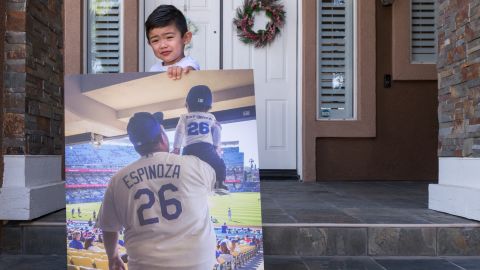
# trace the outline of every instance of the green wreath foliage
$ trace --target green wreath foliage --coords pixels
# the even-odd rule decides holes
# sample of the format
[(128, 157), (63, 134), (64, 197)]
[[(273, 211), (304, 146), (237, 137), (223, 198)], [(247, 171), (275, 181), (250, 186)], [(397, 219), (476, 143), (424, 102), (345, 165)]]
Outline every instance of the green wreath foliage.
[[(257, 48), (264, 47), (274, 41), (275, 38), (280, 32), (285, 23), (285, 12), (283, 4), (279, 4), (279, 0), (244, 0), (243, 6), (238, 8), (237, 7), (236, 16), (233, 22), (236, 27), (237, 33), (240, 38), (240, 40), (246, 44), (252, 44)], [(266, 28), (257, 31), (253, 31), (252, 28), (254, 24), (255, 13), (261, 12), (259, 11), (265, 11), (266, 16), (271, 20), (267, 23)]]

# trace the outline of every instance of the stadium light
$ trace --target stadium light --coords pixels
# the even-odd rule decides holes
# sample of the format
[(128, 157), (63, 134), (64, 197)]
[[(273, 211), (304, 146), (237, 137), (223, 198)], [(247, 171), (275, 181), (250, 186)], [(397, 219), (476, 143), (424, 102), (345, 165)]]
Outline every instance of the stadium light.
[(91, 143), (96, 147), (100, 147), (102, 145), (103, 141), (103, 136), (99, 134), (91, 133)]

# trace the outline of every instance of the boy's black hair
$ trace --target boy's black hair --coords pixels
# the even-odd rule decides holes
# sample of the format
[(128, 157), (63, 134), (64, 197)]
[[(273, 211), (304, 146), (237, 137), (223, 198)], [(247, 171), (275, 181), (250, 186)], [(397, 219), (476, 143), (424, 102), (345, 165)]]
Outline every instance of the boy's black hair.
[(211, 106), (210, 105), (200, 104), (194, 103), (196, 104), (192, 104), (188, 105), (188, 111), (191, 112), (208, 112), (211, 108)]
[(182, 38), (188, 30), (186, 19), (182, 12), (173, 5), (160, 5), (151, 13), (145, 23), (145, 27), (147, 40), (149, 40), (149, 35), (150, 30), (160, 27), (165, 27), (175, 23), (176, 28), (180, 31)]
[(188, 108), (189, 112), (207, 112), (211, 109), (212, 101), (212, 94), (211, 90), (208, 86), (204, 85), (196, 85), (191, 88), (188, 93), (186, 99), (186, 104)]

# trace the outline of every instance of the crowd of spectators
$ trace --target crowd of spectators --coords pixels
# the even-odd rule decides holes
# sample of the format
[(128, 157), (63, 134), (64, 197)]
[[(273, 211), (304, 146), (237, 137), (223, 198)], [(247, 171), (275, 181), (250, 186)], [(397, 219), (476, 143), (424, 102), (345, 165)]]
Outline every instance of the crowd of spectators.
[(241, 182), (243, 183), (233, 184), (229, 184), (229, 192), (233, 193), (238, 192), (260, 192), (260, 183), (258, 182)]
[[(106, 252), (103, 250), (99, 250), (94, 247), (90, 248), (91, 246), (95, 246), (94, 243), (103, 243), (103, 235), (102, 231), (94, 226), (95, 223), (90, 221), (90, 222), (79, 221), (67, 220), (67, 239), (70, 248), (83, 249), (99, 252)], [(119, 240), (119, 244), (123, 246), (124, 241), (122, 240), (122, 236)], [(121, 237), (123, 234), (121, 232)]]
[[(221, 232), (216, 232), (217, 236), (217, 247), (216, 254), (217, 264), (214, 269), (218, 270), (229, 269), (236, 269), (241, 266), (254, 257), (259, 256), (258, 251), (262, 249), (262, 235), (260, 229), (242, 228), (229, 228), (225, 224), (220, 228)], [(233, 233), (239, 233), (234, 236)]]
[(70, 188), (66, 189), (66, 200), (67, 204), (83, 203), (96, 202), (101, 202), (103, 199), (105, 193), (106, 187), (101, 187), (103, 188)]
[(69, 185), (106, 185), (114, 174), (114, 172), (67, 172), (66, 175), (66, 184)]
[(89, 143), (82, 144), (70, 145), (65, 148), (66, 164), (65, 164), (67, 168), (121, 168), (139, 158), (139, 155), (134, 150), (133, 146), (123, 145), (112, 145), (106, 144), (96, 147)]

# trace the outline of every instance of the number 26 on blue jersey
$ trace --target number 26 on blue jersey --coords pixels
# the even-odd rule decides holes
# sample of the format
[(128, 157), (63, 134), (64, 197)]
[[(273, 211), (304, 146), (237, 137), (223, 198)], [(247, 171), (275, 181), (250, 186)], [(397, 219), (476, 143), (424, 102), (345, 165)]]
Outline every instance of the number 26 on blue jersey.
[(189, 136), (194, 135), (202, 135), (207, 134), (210, 132), (210, 128), (208, 123), (206, 122), (193, 122), (187, 125), (187, 133)]

